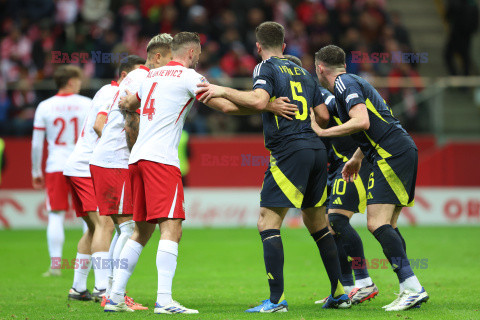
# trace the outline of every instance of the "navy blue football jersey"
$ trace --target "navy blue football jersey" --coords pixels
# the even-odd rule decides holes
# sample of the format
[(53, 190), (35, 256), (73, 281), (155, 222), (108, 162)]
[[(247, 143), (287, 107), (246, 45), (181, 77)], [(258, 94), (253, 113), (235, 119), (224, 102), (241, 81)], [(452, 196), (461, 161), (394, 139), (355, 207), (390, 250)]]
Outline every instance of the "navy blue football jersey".
[[(322, 138), (322, 139), (327, 149), (329, 165), (329, 173), (333, 173), (352, 157), (358, 147), (357, 143), (353, 140), (351, 136), (342, 136), (344, 137)], [(326, 89), (322, 87), (319, 87), (330, 115), (328, 128), (341, 124), (336, 108), (335, 97)]]
[(275, 57), (272, 57), (261, 62), (255, 67), (253, 75), (253, 89), (264, 89), (270, 96), (270, 102), (279, 97), (288, 97), (291, 103), (296, 104), (299, 108), (296, 115), (292, 121), (286, 119), (269, 112), (262, 113), (263, 129), (266, 148), (271, 152), (273, 156), (281, 156), (298, 150), (307, 148), (316, 149), (325, 149), (324, 144), (311, 127), (309, 114), (310, 108), (315, 107), (323, 103), (323, 99), (317, 84), (309, 72), (297, 65), (287, 59)]
[(344, 123), (350, 119), (349, 114), (350, 109), (354, 106), (361, 103), (366, 105), (368, 112), (370, 123), (369, 129), (351, 135), (354, 140), (358, 143), (365, 155), (370, 158), (378, 155), (383, 158), (402, 153), (411, 148), (416, 148), (412, 138), (403, 128), (400, 123), (393, 115), (392, 111), (377, 91), (365, 80), (353, 74), (344, 73), (338, 76), (335, 81), (334, 92), (336, 103), (336, 107), (340, 122)]

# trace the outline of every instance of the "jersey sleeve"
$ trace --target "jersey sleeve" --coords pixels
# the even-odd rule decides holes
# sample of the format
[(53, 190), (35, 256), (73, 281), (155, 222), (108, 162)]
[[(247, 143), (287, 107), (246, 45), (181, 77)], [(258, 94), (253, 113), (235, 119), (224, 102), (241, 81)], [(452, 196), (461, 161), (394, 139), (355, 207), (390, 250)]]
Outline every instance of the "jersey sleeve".
[(321, 92), (320, 88), (317, 87), (314, 93), (314, 99), (313, 103), (314, 103), (313, 107), (315, 107), (323, 103), (327, 103), (325, 101), (326, 96), (325, 98), (324, 94)]
[(338, 99), (342, 99), (347, 112), (348, 113), (352, 107), (356, 105), (361, 103), (365, 104), (365, 99), (362, 92), (360, 85), (355, 81), (349, 81), (345, 87), (345, 83), (340, 77), (335, 83), (335, 95)]
[(195, 71), (190, 73), (186, 78), (185, 76), (186, 87), (189, 94), (192, 98), (195, 97), (196, 99), (200, 99), (198, 98), (203, 94), (200, 94), (196, 95), (195, 93), (198, 89), (197, 85), (201, 83), (209, 83), (207, 79), (205, 77)]
[(262, 89), (266, 91), (273, 98), (274, 71), (272, 67), (269, 63), (265, 63), (265, 60), (256, 66), (253, 73), (253, 90), (258, 89)]
[(35, 113), (34, 120), (33, 129), (36, 130), (46, 130), (46, 125), (44, 108), (44, 104), (42, 103), (40, 103), (37, 108)]

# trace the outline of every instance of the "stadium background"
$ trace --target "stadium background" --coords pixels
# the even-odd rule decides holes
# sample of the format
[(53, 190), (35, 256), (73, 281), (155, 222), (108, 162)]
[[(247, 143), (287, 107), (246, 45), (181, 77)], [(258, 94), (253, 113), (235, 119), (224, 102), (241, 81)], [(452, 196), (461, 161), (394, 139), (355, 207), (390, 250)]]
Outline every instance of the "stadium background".
[[(348, 71), (361, 75), (373, 83), (414, 138), (419, 150), (419, 166), (416, 206), (403, 211), (400, 222), (410, 258), (416, 261), (428, 259), (428, 269), (414, 270), (432, 297), (428, 304), (405, 314), (386, 314), (379, 307), (391, 302), (397, 289), (392, 271), (374, 267), (369, 271), (381, 292), (374, 302), (345, 311), (322, 313), (312, 302), (327, 295), (328, 282), (314, 244), (303, 229), (297, 212), (289, 212), (284, 230), (286, 292), (291, 311), (275, 317), (285, 319), (339, 318), (478, 319), (479, 282), (480, 169), (480, 100), (478, 8), (476, 0), (279, 0), (36, 0), (0, 0), (0, 155), (4, 144), (0, 194), (0, 319), (13, 318), (83, 319), (103, 316), (99, 307), (88, 304), (65, 303), (74, 270), (64, 270), (61, 279), (40, 278), (49, 264), (45, 233), (47, 219), (43, 192), (32, 190), (30, 171), (30, 144), (34, 111), (39, 102), (56, 93), (51, 73), (59, 64), (58, 51), (62, 58), (88, 53), (90, 58), (79, 62), (86, 76), (81, 94), (91, 97), (104, 84), (117, 76), (108, 54), (135, 53), (143, 56), (148, 39), (159, 32), (196, 31), (202, 34), (203, 50), (199, 69), (210, 81), (243, 89), (251, 89), (251, 73), (258, 60), (254, 50), (254, 27), (264, 20), (275, 20), (287, 27), (286, 52), (300, 57), (308, 71), (314, 72), (313, 53), (324, 45), (332, 43), (342, 46), (348, 54)], [(260, 116), (234, 117), (224, 115), (197, 104), (191, 111), (185, 128), (190, 133), (189, 152), (190, 171), (187, 177), (186, 205), (188, 229), (184, 233), (174, 286), (175, 296), (184, 304), (201, 310), (200, 319), (242, 319), (245, 307), (256, 304), (267, 293), (260, 241), (255, 227), (258, 214), (259, 191), (269, 156), (263, 145)], [(151, 308), (156, 287), (154, 255), (159, 232), (145, 249), (129, 286), (129, 294)], [(353, 219), (363, 240), (367, 259), (384, 259), (381, 248), (365, 227), (365, 216), (357, 214)], [(63, 256), (67, 259), (75, 258), (76, 244), (81, 234), (79, 221), (71, 211), (66, 216), (67, 231)], [(352, 58), (352, 51), (373, 58), (379, 53), (406, 53), (405, 59), (419, 56), (418, 62), (391, 63), (391, 55), (385, 63)], [(154, 316), (149, 312), (132, 315), (116, 315), (118, 319)], [(107, 54), (103, 59), (93, 58), (92, 51)], [(90, 275), (88, 288), (93, 288), (93, 279)]]
[[(474, 169), (480, 157), (480, 80), (478, 73), (480, 41), (478, 34), (478, 7), (474, 1), (450, 1), (320, 0), (316, 1), (228, 0), (205, 1), (197, 0), (145, 0), (141, 1), (121, 0), (73, 0), (15, 1), (0, 1), (0, 135), (5, 143), (2, 177), (0, 188), (0, 228), (44, 228), (46, 221), (42, 193), (31, 190), (30, 163), (30, 140), (35, 109), (39, 102), (55, 93), (52, 72), (60, 63), (77, 62), (85, 72), (82, 94), (92, 97), (98, 88), (116, 77), (116, 61), (127, 53), (145, 56), (145, 45), (151, 37), (160, 32), (176, 33), (180, 30), (195, 31), (201, 33), (203, 48), (199, 69), (210, 81), (243, 89), (251, 88), (251, 72), (258, 61), (255, 49), (254, 29), (263, 20), (275, 20), (286, 26), (286, 53), (300, 57), (306, 69), (314, 74), (313, 55), (321, 46), (332, 43), (342, 46), (348, 54), (348, 70), (372, 81), (404, 126), (413, 136), (419, 148), (419, 166), (417, 204), (414, 208), (406, 210), (401, 220), (402, 224), (480, 224), (480, 170)], [(235, 117), (227, 116), (196, 103), (184, 127), (190, 134), (188, 148), (190, 171), (186, 177), (188, 225), (254, 226), (258, 210), (258, 192), (268, 161), (268, 154), (263, 145), (261, 116)], [(71, 212), (66, 219), (68, 224), (78, 224)], [(388, 54), (386, 59), (371, 63), (379, 54)], [(293, 213), (291, 225), (298, 224)], [(398, 52), (405, 56), (398, 61)]]

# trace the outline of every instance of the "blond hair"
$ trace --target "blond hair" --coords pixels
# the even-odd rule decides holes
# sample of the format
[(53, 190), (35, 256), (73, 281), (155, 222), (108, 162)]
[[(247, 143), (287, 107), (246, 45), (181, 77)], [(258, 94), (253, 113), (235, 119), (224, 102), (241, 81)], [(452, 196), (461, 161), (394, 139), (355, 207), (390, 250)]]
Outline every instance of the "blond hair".
[(167, 33), (163, 33), (155, 36), (150, 40), (147, 46), (147, 56), (160, 52), (163, 56), (169, 51), (171, 50), (172, 41), (173, 39), (171, 35)]

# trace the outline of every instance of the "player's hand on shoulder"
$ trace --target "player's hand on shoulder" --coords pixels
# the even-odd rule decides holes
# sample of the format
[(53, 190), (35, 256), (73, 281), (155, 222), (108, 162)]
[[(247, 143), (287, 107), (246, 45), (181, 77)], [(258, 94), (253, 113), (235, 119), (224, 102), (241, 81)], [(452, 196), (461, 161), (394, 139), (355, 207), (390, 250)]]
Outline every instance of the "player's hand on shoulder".
[(33, 187), (35, 190), (39, 190), (44, 188), (44, 177), (42, 176), (38, 177), (33, 177), (32, 179), (32, 183)]
[(342, 170), (342, 177), (345, 181), (349, 182), (353, 182), (358, 176), (358, 174), (360, 170), (362, 161), (354, 158), (352, 158), (346, 162), (343, 169)]
[(201, 83), (197, 84), (198, 90), (195, 91), (195, 95), (197, 96), (199, 101), (203, 103), (207, 103), (211, 98), (219, 97), (223, 97), (225, 93), (225, 89), (226, 88), (208, 83), (201, 82), (203, 83)]
[(126, 89), (126, 91), (125, 89), (126, 95), (120, 98), (119, 103), (119, 107), (121, 110), (130, 111), (135, 111), (137, 108), (133, 106), (132, 102), (134, 98), (136, 101), (136, 99), (135, 95), (130, 92), (130, 91)]
[(274, 113), (275, 115), (283, 117), (289, 120), (293, 120), (293, 118), (298, 110), (298, 109), (297, 105), (293, 104), (290, 103), (290, 99), (287, 97), (279, 97), (273, 101), (268, 103), (266, 109), (264, 110)]

